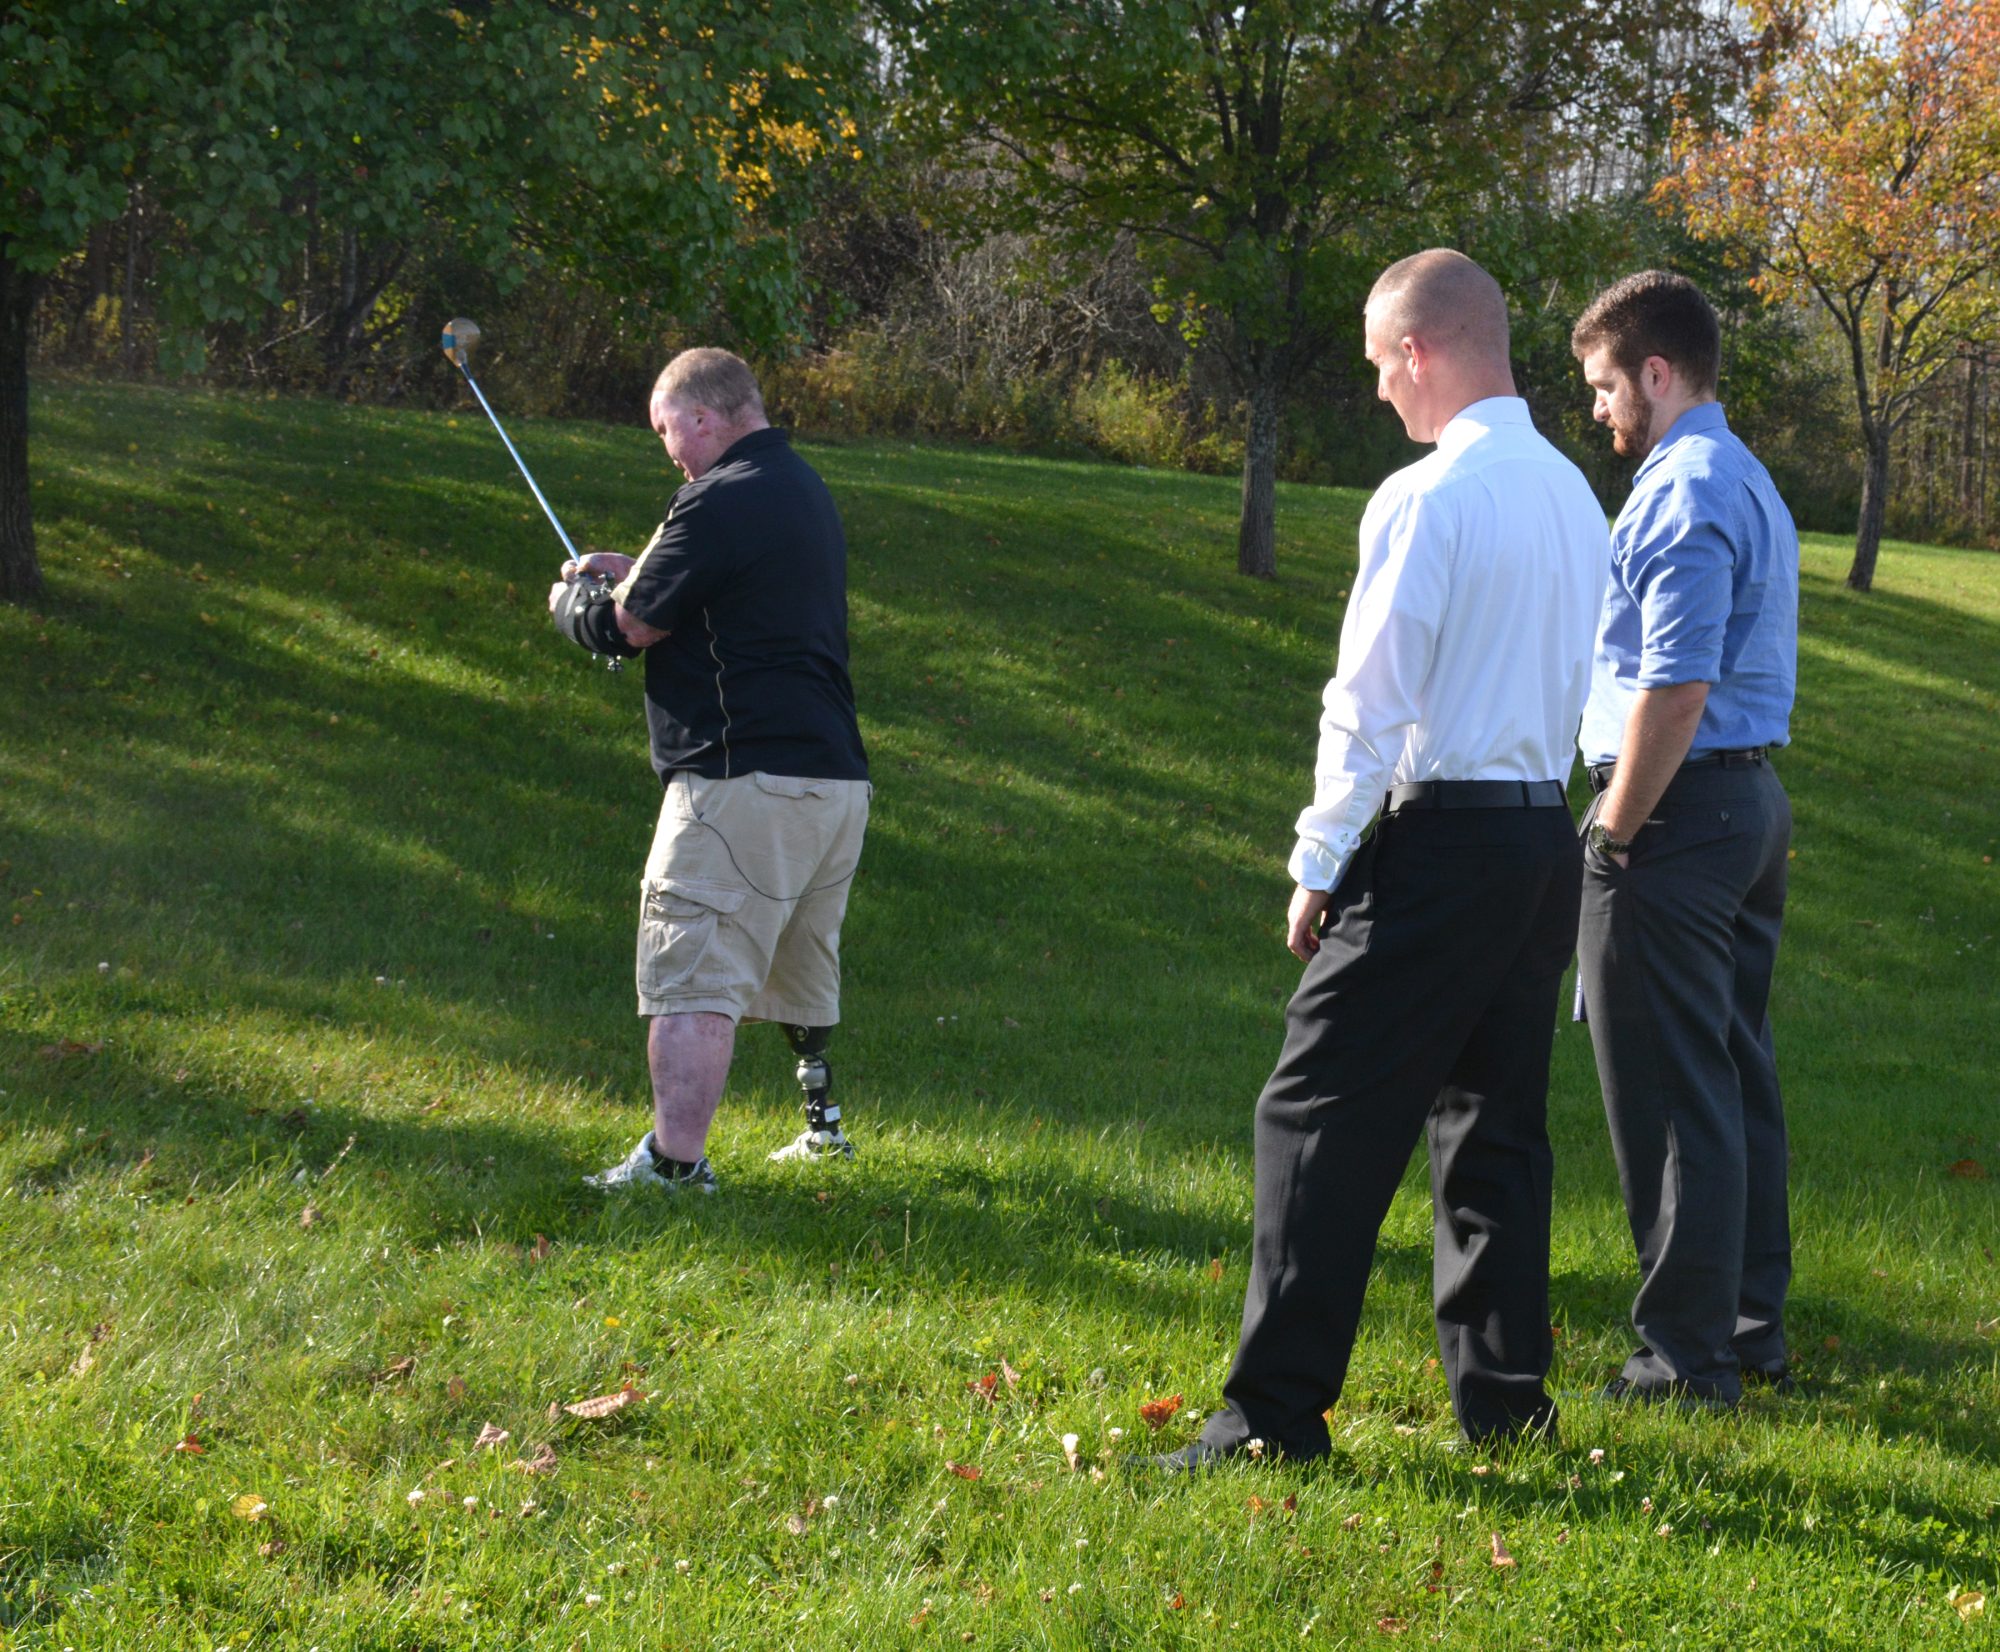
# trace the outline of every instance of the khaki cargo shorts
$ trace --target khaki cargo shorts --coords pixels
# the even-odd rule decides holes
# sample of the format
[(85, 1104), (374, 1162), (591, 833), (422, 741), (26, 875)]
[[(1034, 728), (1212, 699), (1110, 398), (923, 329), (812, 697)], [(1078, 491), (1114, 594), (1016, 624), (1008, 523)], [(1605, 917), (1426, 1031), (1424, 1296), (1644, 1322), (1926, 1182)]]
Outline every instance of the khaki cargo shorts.
[(703, 1012), (811, 1026), (831, 1026), (839, 1020), (839, 931), (862, 846), (872, 788), (864, 781), (802, 778), (755, 773), (721, 780), (676, 771), (668, 785), (643, 881), (635, 976), (641, 1016)]

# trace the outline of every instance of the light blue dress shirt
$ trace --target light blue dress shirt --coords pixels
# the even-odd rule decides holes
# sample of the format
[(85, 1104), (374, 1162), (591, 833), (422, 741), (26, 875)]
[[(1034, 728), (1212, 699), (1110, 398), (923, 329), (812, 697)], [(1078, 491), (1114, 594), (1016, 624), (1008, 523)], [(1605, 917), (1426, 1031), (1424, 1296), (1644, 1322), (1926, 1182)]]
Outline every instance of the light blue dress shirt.
[(1637, 691), (1699, 681), (1712, 685), (1688, 755), (1787, 744), (1796, 680), (1799, 549), (1795, 524), (1764, 467), (1729, 429), (1721, 405), (1708, 401), (1683, 413), (1636, 471), (1633, 489), (1612, 530), (1612, 561), (1579, 741), (1586, 764), (1615, 761)]

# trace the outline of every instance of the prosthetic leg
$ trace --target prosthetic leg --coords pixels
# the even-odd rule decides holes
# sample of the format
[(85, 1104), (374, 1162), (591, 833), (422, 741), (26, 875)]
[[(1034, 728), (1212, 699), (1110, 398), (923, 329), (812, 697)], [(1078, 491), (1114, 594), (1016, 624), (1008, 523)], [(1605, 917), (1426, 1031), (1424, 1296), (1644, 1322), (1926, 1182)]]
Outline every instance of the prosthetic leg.
[(791, 1047), (799, 1058), (795, 1074), (804, 1096), (806, 1128), (795, 1140), (768, 1155), (772, 1161), (782, 1161), (854, 1156), (854, 1146), (841, 1129), (840, 1108), (830, 1100), (831, 1071), (824, 1054), (830, 1040), (832, 1028), (785, 1025), (784, 1030)]

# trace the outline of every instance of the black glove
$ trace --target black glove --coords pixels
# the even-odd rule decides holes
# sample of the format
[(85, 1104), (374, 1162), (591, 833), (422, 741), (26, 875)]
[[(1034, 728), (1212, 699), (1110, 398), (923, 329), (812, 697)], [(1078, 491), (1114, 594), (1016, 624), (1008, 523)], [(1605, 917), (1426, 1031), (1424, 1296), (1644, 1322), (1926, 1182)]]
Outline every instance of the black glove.
[(553, 623), (560, 633), (593, 654), (622, 658), (637, 657), (642, 651), (626, 640), (617, 623), (615, 599), (609, 586), (600, 579), (583, 576), (569, 583), (552, 608)]

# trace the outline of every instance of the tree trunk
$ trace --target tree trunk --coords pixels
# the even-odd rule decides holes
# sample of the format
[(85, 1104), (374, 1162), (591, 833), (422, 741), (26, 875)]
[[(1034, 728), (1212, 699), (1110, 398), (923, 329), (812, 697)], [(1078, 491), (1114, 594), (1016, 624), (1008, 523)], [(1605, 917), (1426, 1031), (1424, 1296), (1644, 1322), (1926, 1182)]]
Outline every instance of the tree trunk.
[(41, 594), (44, 585), (35, 553), (29, 486), (29, 332), (41, 279), (15, 264), (4, 241), (0, 241), (0, 599), (21, 604)]
[(1844, 582), (1849, 589), (1865, 593), (1871, 589), (1883, 531), (1889, 483), (1890, 438), (1885, 423), (1865, 433), (1866, 447), (1862, 493), (1854, 559)]
[(1279, 390), (1275, 369), (1267, 360), (1254, 363), (1249, 391), (1250, 412), (1245, 448), (1239, 529), (1238, 569), (1241, 574), (1267, 579), (1275, 577), (1274, 519), (1278, 432)]

